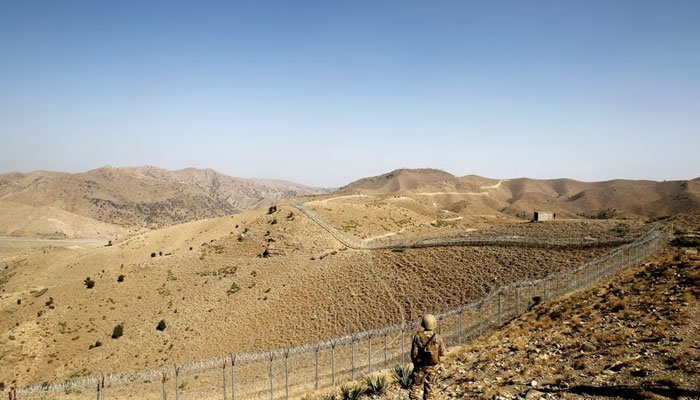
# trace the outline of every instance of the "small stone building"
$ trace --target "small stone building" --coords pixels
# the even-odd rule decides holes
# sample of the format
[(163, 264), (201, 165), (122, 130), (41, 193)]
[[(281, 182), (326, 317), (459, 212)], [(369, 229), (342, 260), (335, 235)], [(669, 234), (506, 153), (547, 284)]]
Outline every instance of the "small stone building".
[(536, 211), (534, 212), (533, 221), (536, 222), (552, 221), (556, 218), (556, 213), (549, 211)]

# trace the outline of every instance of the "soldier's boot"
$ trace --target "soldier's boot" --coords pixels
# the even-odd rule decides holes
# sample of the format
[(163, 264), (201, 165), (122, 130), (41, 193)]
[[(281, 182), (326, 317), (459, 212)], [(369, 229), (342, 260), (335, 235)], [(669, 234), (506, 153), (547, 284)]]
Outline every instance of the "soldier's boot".
[(425, 382), (425, 373), (420, 369), (415, 369), (413, 372), (413, 382), (409, 392), (409, 400), (422, 400), (422, 396)]

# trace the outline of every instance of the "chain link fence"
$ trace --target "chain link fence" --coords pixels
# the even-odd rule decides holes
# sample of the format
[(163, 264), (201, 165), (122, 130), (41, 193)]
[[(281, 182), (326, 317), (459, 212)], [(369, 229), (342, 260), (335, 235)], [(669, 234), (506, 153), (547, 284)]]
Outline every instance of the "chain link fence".
[(631, 243), (634, 239), (630, 238), (594, 239), (573, 238), (569, 239), (545, 240), (515, 236), (491, 237), (466, 237), (462, 236), (450, 237), (435, 237), (431, 238), (391, 236), (369, 239), (364, 239), (338, 229), (305, 205), (294, 201), (290, 204), (315, 222), (339, 241), (346, 246), (353, 249), (368, 250), (414, 248), (446, 246), (481, 246), (488, 245), (551, 248), (587, 248), (592, 247), (615, 246)]
[[(117, 373), (79, 378), (57, 383), (48, 383), (18, 389), (15, 399), (76, 399), (80, 398), (157, 399), (283, 399), (302, 396), (316, 389), (331, 387), (395, 365), (409, 362), (411, 339), (420, 322), (415, 320), (374, 330), (352, 334), (298, 347), (254, 353), (234, 354), (168, 368), (134, 373)], [(652, 259), (670, 239), (673, 226), (656, 224), (644, 235), (572, 270), (554, 274), (538, 280), (516, 282), (499, 288), (480, 300), (437, 315), (440, 332), (448, 346), (462, 344), (516, 317), (535, 305), (592, 285), (617, 273), (624, 268)]]

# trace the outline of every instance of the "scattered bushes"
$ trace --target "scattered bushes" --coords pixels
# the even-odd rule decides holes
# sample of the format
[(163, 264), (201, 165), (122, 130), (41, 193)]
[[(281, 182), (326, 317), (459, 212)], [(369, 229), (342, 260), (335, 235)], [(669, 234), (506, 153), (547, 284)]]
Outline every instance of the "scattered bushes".
[(381, 395), (385, 393), (388, 388), (388, 382), (384, 376), (380, 375), (369, 375), (364, 378), (364, 380), (366, 387), (366, 394), (371, 395)]
[(113, 338), (111, 339), (117, 339), (122, 336), (123, 336), (123, 326), (120, 324), (119, 324), (114, 327), (111, 337)]
[(401, 365), (397, 365), (393, 367), (392, 373), (392, 377), (399, 386), (404, 389), (409, 389), (413, 382), (410, 365), (406, 364)]
[(92, 289), (95, 285), (95, 281), (93, 280), (89, 277), (87, 277), (84, 281), (84, 283), (87, 289)]
[(163, 331), (165, 330), (167, 326), (164, 320), (160, 320), (158, 324), (157, 325), (156, 329), (159, 331)]

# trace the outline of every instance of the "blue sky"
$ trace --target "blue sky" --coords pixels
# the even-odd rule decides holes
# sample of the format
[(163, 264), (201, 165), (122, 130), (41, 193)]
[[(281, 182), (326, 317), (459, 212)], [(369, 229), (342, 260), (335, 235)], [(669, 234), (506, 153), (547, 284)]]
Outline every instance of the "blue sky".
[(295, 1), (217, 2), (94, 2), (60, 1), (0, 2), (0, 172), (46, 169), (77, 172), (103, 166), (155, 165), (167, 168), (210, 167), (235, 176), (280, 178), (313, 185), (334, 186), (401, 167), (436, 167), (459, 175), (476, 174), (497, 178), (528, 176), (536, 178), (568, 177), (582, 180), (633, 179), (686, 179), (700, 176), (700, 8), (699, 1), (602, 1)]

